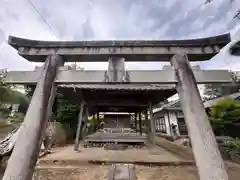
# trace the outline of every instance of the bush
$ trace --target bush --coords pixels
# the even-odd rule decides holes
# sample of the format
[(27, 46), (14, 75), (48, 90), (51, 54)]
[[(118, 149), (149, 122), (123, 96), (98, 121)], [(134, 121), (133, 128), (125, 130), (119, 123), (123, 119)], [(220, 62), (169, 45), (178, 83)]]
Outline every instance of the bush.
[(240, 140), (235, 140), (231, 142), (226, 144), (219, 145), (219, 149), (223, 158), (223, 159), (228, 160), (230, 160), (236, 163), (240, 164)]
[(240, 100), (225, 99), (220, 101), (217, 104), (211, 108), (210, 116), (209, 118), (214, 131), (216, 135), (221, 136), (240, 137), (240, 130), (239, 132), (240, 124)]

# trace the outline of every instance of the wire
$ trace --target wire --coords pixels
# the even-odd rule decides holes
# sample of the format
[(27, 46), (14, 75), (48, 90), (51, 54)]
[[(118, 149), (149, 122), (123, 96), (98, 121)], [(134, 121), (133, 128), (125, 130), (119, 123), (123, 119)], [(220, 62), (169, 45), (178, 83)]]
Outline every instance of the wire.
[(27, 0), (38, 14), (41, 18), (46, 24), (55, 37), (59, 40), (60, 40), (60, 38), (57, 34), (46, 20), (41, 14), (36, 7), (31, 1), (32, 0)]

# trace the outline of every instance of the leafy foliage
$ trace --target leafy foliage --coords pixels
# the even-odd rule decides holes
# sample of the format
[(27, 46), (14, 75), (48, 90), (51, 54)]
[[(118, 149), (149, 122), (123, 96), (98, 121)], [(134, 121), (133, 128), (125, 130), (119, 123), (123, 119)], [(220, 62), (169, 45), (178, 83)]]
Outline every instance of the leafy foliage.
[(238, 139), (235, 140), (228, 145), (229, 148), (234, 149), (240, 149), (240, 140)]
[[(71, 121), (73, 121), (76, 119), (77, 113), (79, 109), (77, 104), (73, 103), (67, 99), (66, 98), (66, 97), (58, 92), (57, 93), (57, 94), (55, 102), (53, 106), (53, 115), (52, 119), (54, 119), (59, 122), (64, 123), (70, 123), (71, 125)], [(25, 90), (26, 94), (29, 98), (31, 98), (35, 90), (36, 86), (25, 86)]]
[(36, 86), (32, 86), (28, 85), (26, 86), (25, 87), (25, 93), (28, 98), (31, 98), (32, 97), (35, 90)]
[(78, 105), (70, 102), (69, 100), (65, 99), (63, 95), (59, 94), (57, 96), (56, 109), (55, 116), (57, 121), (60, 122), (65, 123), (71, 121), (76, 118), (77, 113), (79, 108), (78, 109)]
[(10, 122), (14, 124), (19, 124), (23, 122), (25, 115), (22, 113), (15, 113), (14, 115), (9, 117), (8, 120)]
[(234, 137), (240, 137), (240, 131), (239, 133), (240, 123), (240, 102), (239, 100), (225, 99), (220, 101), (216, 105), (211, 108), (210, 119), (210, 121), (214, 130), (216, 135), (224, 135)]
[(0, 104), (6, 103), (10, 103), (14, 101), (16, 97), (15, 96), (14, 92), (13, 91), (13, 86), (10, 85), (5, 83), (6, 71), (1, 71), (0, 74)]
[(234, 16), (234, 19), (240, 19), (240, 8)]

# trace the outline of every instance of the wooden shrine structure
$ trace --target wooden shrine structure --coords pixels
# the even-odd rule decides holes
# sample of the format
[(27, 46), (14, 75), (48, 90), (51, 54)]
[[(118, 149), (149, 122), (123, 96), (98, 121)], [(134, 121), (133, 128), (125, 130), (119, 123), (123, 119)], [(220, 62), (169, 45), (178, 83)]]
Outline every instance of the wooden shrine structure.
[[(201, 180), (214, 179), (218, 178), (226, 180), (227, 176), (215, 139), (205, 113), (196, 84), (219, 83), (231, 83), (231, 76), (230, 72), (223, 70), (202, 70), (198, 69), (192, 70), (188, 61), (203, 61), (208, 60), (218, 53), (222, 47), (229, 43), (231, 39), (229, 34), (225, 34), (219, 36), (200, 39), (184, 40), (158, 41), (55, 41), (39, 41), (19, 38), (10, 36), (8, 44), (17, 50), (19, 55), (31, 62), (41, 62), (45, 65), (32, 71), (26, 71), (22, 72), (14, 71), (10, 71), (7, 75), (6, 79), (8, 83), (17, 84), (37, 84), (36, 88), (23, 124), (20, 129), (20, 133), (3, 178), (3, 180), (7, 180), (12, 177), (17, 177), (14, 179), (28, 180), (32, 178), (34, 167), (36, 163), (40, 147), (42, 135), (52, 111), (52, 107), (55, 97), (57, 88), (77, 101), (82, 103), (79, 115), (79, 122), (76, 141), (76, 149), (78, 148), (79, 140), (79, 131), (84, 112), (88, 108), (88, 113), (101, 111), (130, 112), (141, 112), (149, 110), (149, 132), (151, 141), (154, 143), (154, 132), (155, 128), (152, 118), (152, 106), (178, 92), (183, 109), (189, 133), (192, 143), (193, 149)], [(130, 61), (139, 62), (171, 62), (173, 68), (166, 68), (162, 70), (154, 71), (141, 71), (137, 70), (133, 71), (126, 70), (125, 63)], [(108, 61), (108, 70), (104, 71), (82, 71), (74, 69), (68, 69), (63, 66), (65, 62), (103, 62)], [(73, 90), (70, 94), (69, 87)]]

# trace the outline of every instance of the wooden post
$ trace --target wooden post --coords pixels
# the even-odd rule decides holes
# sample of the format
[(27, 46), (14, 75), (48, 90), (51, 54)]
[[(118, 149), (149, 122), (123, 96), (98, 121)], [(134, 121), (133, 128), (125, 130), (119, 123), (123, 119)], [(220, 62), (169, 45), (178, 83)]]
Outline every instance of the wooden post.
[(99, 112), (98, 110), (97, 112), (97, 121), (99, 122), (100, 121)]
[[(99, 111), (97, 109), (97, 120), (98, 128), (99, 126), (102, 127), (100, 126), (102, 121), (100, 123)], [(94, 132), (96, 132), (95, 130)], [(104, 128), (104, 127), (103, 126), (103, 128)]]
[(149, 133), (149, 128), (148, 115), (148, 111), (146, 108), (145, 113), (145, 121), (144, 122), (145, 128), (147, 132), (148, 135)]
[(188, 61), (187, 55), (183, 54), (177, 54), (171, 59), (171, 63), (175, 70), (177, 79), (178, 81), (177, 85), (177, 89), (179, 96), (189, 134), (192, 145), (193, 151), (198, 169), (200, 180), (228, 180), (228, 176), (225, 168), (224, 163), (220, 154), (216, 140), (206, 113), (203, 105), (193, 72)]
[(136, 132), (138, 132), (138, 128), (137, 123), (138, 125), (137, 120), (137, 112), (135, 112), (134, 116), (135, 124), (135, 128)]
[(94, 112), (92, 116), (94, 118), (92, 119), (93, 125), (93, 131), (94, 133), (97, 129), (97, 127), (99, 127), (97, 118), (95, 117), (96, 113)]
[(150, 130), (151, 128), (150, 132), (151, 130), (150, 139), (152, 142), (154, 146), (155, 143), (155, 136), (156, 132), (155, 134), (156, 128), (155, 130), (155, 125), (153, 117), (153, 111), (152, 104), (151, 102), (149, 106), (150, 116)]
[(172, 130), (170, 122), (170, 117), (169, 112), (170, 111), (166, 110), (168, 121), (169, 129), (171, 137), (173, 137), (174, 136)]
[(83, 111), (84, 107), (84, 103), (82, 100), (80, 107), (80, 111), (78, 117), (78, 124), (76, 134), (75, 143), (74, 150), (76, 151), (80, 150), (77, 148), (79, 148), (79, 144), (81, 131), (81, 127), (83, 119)]
[(142, 135), (142, 121), (141, 112), (139, 112), (139, 125), (140, 135)]
[(51, 95), (52, 90), (54, 81), (59, 67), (63, 63), (58, 55), (53, 54), (48, 56), (44, 65), (42, 73), (33, 95), (27, 112), (25, 116), (24, 121), (22, 125), (19, 130), (19, 135), (10, 158), (2, 180), (9, 180), (13, 178), (16, 180), (28, 180), (32, 179), (33, 174), (35, 165), (38, 158), (39, 153), (43, 135), (48, 119), (50, 106), (50, 102), (52, 102), (52, 98), (56, 98), (53, 93), (51, 99), (49, 99)]
[(83, 118), (84, 123), (82, 129), (82, 139), (84, 140), (86, 136), (86, 131), (88, 118), (89, 114), (88, 112), (88, 108), (86, 105), (85, 107), (84, 120)]

